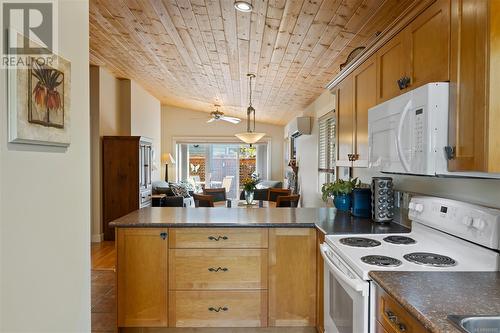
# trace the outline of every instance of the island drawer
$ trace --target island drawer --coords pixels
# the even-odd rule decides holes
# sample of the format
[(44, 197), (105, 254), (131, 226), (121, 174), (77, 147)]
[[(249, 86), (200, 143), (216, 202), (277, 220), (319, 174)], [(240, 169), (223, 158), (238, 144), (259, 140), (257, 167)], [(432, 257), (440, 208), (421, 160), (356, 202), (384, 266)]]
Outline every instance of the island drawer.
[(169, 253), (169, 290), (210, 290), (233, 289), (267, 289), (267, 275), (268, 271), (267, 260), (267, 249), (172, 249)]
[(381, 288), (377, 285), (376, 292), (376, 320), (382, 325), (386, 332), (391, 333), (397, 333), (401, 332), (410, 333), (428, 333), (424, 326), (409, 313), (394, 299)]
[(190, 228), (170, 228), (169, 248), (203, 248), (207, 249), (212, 248), (268, 248), (268, 228), (202, 228), (192, 227)]
[(267, 291), (171, 291), (169, 294), (169, 327), (267, 327)]

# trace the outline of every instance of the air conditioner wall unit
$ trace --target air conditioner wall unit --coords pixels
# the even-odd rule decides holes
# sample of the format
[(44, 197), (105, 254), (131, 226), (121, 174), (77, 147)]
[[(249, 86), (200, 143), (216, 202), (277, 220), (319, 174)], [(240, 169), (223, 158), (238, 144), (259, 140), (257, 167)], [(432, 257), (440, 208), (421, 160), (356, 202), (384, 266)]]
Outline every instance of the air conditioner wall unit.
[(298, 137), (302, 135), (310, 135), (311, 133), (311, 117), (297, 117), (289, 124), (288, 131), (288, 137), (294, 138)]

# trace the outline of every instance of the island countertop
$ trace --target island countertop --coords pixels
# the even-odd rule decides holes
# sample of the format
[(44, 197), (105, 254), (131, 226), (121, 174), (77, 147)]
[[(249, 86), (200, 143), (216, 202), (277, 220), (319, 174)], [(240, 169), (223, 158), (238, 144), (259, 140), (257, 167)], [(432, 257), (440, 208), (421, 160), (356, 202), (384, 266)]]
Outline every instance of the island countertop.
[(348, 213), (339, 212), (332, 208), (253, 208), (244, 209), (219, 207), (215, 208), (148, 207), (136, 211), (110, 222), (111, 227), (140, 227), (144, 228), (157, 227), (270, 227), (317, 228), (325, 234), (358, 234), (381, 233), (408, 233), (409, 229), (397, 223), (387, 223), (381, 224), (375, 223), (370, 219), (353, 217)]
[(396, 300), (428, 329), (434, 333), (461, 333), (447, 318), (448, 315), (498, 315), (500, 311), (500, 272), (412, 272), (374, 271), (369, 274), (386, 292)]

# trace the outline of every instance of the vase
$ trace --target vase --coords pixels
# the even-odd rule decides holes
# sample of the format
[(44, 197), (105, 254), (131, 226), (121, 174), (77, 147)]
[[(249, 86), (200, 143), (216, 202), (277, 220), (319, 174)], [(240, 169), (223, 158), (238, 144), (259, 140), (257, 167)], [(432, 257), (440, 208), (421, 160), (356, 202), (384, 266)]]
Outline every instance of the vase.
[(247, 204), (250, 205), (252, 204), (254, 197), (254, 191), (247, 191), (246, 189), (245, 194), (245, 199)]
[(346, 212), (350, 211), (351, 207), (351, 195), (349, 194), (339, 194), (334, 196), (334, 204), (337, 209), (337, 210), (341, 211)]

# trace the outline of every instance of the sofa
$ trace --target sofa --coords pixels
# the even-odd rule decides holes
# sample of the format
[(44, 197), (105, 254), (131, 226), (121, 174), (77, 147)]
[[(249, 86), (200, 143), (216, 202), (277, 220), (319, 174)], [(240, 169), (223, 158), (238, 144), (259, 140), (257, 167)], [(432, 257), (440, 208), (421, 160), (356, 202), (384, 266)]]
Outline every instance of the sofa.
[(160, 180), (161, 181), (156, 181), (152, 183), (152, 194), (164, 194), (167, 196), (160, 200), (160, 204), (153, 206), (162, 207), (190, 207), (194, 206), (194, 201), (192, 197), (192, 192), (188, 192), (190, 195), (183, 196), (175, 194), (175, 190), (173, 188), (168, 182)]

